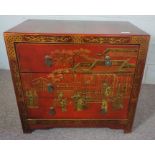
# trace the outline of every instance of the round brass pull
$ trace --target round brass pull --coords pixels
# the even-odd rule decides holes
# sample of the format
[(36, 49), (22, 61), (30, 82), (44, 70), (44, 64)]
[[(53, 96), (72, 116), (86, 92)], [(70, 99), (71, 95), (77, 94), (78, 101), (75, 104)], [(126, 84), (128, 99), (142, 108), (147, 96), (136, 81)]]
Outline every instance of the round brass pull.
[(111, 66), (112, 64), (111, 57), (107, 55), (106, 57), (105, 55), (105, 66)]
[(44, 59), (46, 66), (51, 67), (52, 65), (52, 58), (50, 56), (46, 55), (45, 57), (45, 61)]
[(54, 91), (54, 86), (53, 88), (52, 84), (48, 84), (47, 87), (48, 92), (50, 93)]

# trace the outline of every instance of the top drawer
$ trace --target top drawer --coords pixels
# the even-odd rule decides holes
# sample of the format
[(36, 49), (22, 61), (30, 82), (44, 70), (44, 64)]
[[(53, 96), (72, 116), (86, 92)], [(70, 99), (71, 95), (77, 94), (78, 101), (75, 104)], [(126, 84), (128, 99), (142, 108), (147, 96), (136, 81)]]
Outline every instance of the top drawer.
[(53, 44), (21, 43), (16, 43), (15, 46), (18, 59), (19, 63), (20, 72), (44, 72), (67, 73), (73, 72), (86, 73), (90, 73), (121, 72), (134, 72), (135, 70), (138, 53), (139, 45), (112, 45), (90, 44)]

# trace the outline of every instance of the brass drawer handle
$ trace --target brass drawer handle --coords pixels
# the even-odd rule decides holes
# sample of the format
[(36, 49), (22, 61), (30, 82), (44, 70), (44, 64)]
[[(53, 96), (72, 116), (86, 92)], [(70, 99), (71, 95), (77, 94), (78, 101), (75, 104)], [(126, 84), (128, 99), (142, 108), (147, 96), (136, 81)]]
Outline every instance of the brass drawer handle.
[(52, 84), (48, 84), (47, 87), (47, 91), (50, 93), (54, 91), (54, 86), (53, 88)]
[(111, 57), (107, 55), (106, 57), (105, 55), (105, 61), (104, 59), (105, 63), (105, 66), (111, 66), (112, 64)]
[(45, 58), (45, 64), (49, 67), (53, 66), (52, 65), (52, 58), (50, 56), (46, 55)]
[(54, 107), (50, 107), (49, 114), (51, 115), (55, 115), (56, 113), (55, 108)]

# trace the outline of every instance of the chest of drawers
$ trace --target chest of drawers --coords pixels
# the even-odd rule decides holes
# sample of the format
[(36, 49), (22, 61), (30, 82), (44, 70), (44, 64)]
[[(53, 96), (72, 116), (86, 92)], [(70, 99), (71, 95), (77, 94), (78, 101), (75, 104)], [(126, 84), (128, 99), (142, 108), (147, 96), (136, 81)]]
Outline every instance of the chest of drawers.
[(126, 132), (131, 132), (135, 112), (142, 79), (149, 41), (149, 35), (128, 22), (70, 21), (28, 20), (4, 33), (5, 40), (17, 101), (18, 107), (24, 133), (30, 132), (36, 129), (50, 128), (57, 127), (105, 127), (122, 129)]

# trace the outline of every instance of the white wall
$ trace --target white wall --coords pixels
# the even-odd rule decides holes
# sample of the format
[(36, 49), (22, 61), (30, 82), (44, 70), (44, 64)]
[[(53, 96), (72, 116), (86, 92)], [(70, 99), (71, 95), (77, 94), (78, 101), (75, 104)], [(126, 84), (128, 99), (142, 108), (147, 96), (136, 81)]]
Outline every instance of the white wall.
[(27, 19), (59, 19), (66, 20), (64, 19), (71, 20), (102, 20), (129, 21), (137, 26), (151, 35), (151, 39), (149, 51), (146, 64), (144, 77), (143, 79), (143, 83), (151, 84), (155, 84), (155, 51), (154, 53), (155, 47), (155, 30), (154, 32), (155, 24), (155, 16), (117, 16), (92, 16), (70, 16), (72, 15), (66, 16), (67, 15), (63, 16), (64, 15), (58, 16), (54, 15), (48, 16), (32, 16), (26, 15), (24, 16), (0, 16), (0, 69), (9, 69), (8, 61), (5, 47), (4, 42), (3, 36), (3, 32), (12, 27), (18, 24)]

